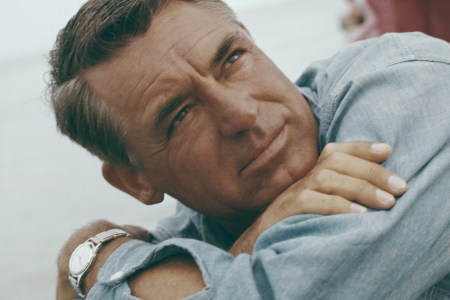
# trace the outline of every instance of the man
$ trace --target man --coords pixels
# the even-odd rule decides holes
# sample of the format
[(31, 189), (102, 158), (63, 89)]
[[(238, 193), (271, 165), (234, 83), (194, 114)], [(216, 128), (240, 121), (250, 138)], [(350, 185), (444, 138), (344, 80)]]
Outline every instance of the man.
[[(243, 26), (220, 1), (175, 1), (151, 3), (144, 1), (90, 1), (61, 33), (52, 56), (53, 72), (52, 94), (59, 127), (73, 139), (104, 160), (103, 175), (111, 184), (148, 204), (160, 202), (165, 192), (173, 195), (193, 211), (182, 205), (179, 214), (154, 233), (152, 243), (139, 242), (123, 235), (109, 236), (83, 281), (74, 285), (82, 292), (90, 291), (91, 298), (130, 297), (129, 281), (133, 295), (144, 298), (183, 297), (203, 290), (194, 297), (241, 298), (415, 298), (450, 272), (448, 179), (450, 155), (448, 134), (449, 122), (447, 107), (450, 92), (444, 83), (449, 74), (448, 44), (421, 36), (390, 36), (349, 47), (332, 60), (313, 65), (299, 80), (300, 93), (256, 46)], [(59, 298), (75, 295), (67, 281), (69, 255), (73, 249), (88, 238), (117, 226), (102, 222), (76, 233), (65, 248), (59, 262), (60, 275)], [(318, 215), (294, 216), (303, 213), (328, 213), (359, 211), (365, 210), (348, 200), (356, 200), (369, 207), (386, 210), (406, 188), (406, 182), (378, 164), (391, 155), (390, 146), (365, 142), (340, 143), (360, 140), (383, 140), (396, 148), (384, 165), (410, 181), (409, 189), (391, 211), (323, 217)], [(435, 122), (419, 124), (416, 118), (430, 116)], [(444, 294), (446, 286), (443, 281), (432, 289)], [(192, 239), (166, 239), (172, 236)], [(430, 106), (423, 109), (424, 98)]]

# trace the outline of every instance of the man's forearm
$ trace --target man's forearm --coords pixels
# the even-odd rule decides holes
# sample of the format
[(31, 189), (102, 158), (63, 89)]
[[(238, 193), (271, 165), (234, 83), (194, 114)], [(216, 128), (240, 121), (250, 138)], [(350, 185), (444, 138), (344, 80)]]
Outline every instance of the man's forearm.
[(392, 152), (390, 145), (367, 142), (352, 142), (354, 143), (329, 144), (321, 154), (315, 167), (306, 177), (294, 184), (274, 200), (244, 233), (238, 239), (228, 252), (236, 256), (241, 253), (252, 253), (254, 244), (260, 235), (266, 230), (277, 223), (289, 217), (304, 214), (315, 214), (326, 215), (367, 212), (366, 207), (378, 209), (390, 209), (394, 204), (394, 195), (398, 196), (404, 193), (406, 189), (406, 182), (386, 169), (377, 164), (385, 160)]
[[(187, 255), (179, 255), (157, 264), (134, 275), (129, 281), (132, 292), (132, 294), (143, 299), (161, 299), (165, 297), (171, 299), (179, 299), (190, 295), (201, 290), (204, 286), (200, 271), (191, 257)], [(69, 256), (79, 243), (100, 232), (119, 227), (111, 223), (103, 221), (98, 221), (89, 225), (75, 233), (63, 249), (59, 258), (58, 265), (57, 300), (67, 300), (76, 298), (77, 294), (71, 285), (68, 279), (69, 269)], [(88, 294), (97, 281), (98, 274), (108, 259), (119, 247), (133, 239), (132, 237), (120, 237), (106, 243), (101, 248), (83, 279), (81, 287), (85, 294)], [(137, 227), (129, 226), (124, 227), (133, 232), (144, 241), (147, 237), (144, 231)]]

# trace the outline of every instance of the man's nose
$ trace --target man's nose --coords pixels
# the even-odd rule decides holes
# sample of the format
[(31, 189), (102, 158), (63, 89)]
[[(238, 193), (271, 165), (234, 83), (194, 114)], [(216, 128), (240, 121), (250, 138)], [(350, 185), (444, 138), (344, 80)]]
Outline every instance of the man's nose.
[(215, 92), (208, 95), (208, 105), (212, 111), (212, 115), (215, 120), (221, 134), (225, 136), (230, 137), (243, 133), (253, 128), (256, 123), (258, 115), (258, 102), (244, 93), (224, 91), (215, 90)]

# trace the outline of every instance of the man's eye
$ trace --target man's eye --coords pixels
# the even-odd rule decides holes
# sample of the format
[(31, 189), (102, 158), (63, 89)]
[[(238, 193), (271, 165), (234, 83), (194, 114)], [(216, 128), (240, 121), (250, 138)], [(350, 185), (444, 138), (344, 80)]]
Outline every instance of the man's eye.
[(168, 134), (171, 135), (173, 131), (183, 120), (189, 112), (190, 110), (190, 106), (187, 106), (185, 107), (179, 111), (173, 120), (169, 127)]
[(246, 50), (240, 49), (236, 49), (238, 50), (233, 51), (229, 57), (227, 59), (224, 66), (225, 68), (225, 69), (229, 67), (235, 63), (242, 55), (245, 51)]

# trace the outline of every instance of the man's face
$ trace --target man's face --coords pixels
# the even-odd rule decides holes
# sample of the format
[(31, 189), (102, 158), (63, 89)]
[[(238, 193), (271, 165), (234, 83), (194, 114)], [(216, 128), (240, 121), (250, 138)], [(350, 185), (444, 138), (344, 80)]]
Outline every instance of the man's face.
[(279, 194), (310, 171), (317, 159), (317, 131), (314, 118), (308, 105), (297, 89), (256, 46), (247, 31), (237, 23), (212, 13), (208, 10), (194, 5), (175, 1), (168, 6), (154, 19), (148, 32), (134, 40), (110, 61), (94, 67), (87, 72), (86, 77), (94, 93), (115, 107), (126, 119), (127, 145), (143, 165), (142, 173), (145, 180), (160, 191), (171, 195), (193, 209), (210, 215), (223, 222), (231, 221), (262, 210)]

